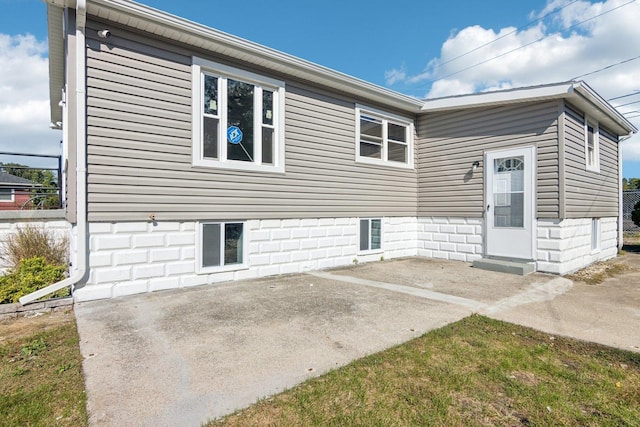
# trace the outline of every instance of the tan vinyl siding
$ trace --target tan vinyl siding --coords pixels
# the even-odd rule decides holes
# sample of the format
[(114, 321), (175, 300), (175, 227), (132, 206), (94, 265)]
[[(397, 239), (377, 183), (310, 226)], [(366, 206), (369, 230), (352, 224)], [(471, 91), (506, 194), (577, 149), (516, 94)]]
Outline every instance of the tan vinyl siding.
[[(559, 213), (558, 144), (558, 104), (554, 101), (549, 102), (533, 103), (432, 113), (421, 116), (418, 121), (418, 134), (420, 138), (418, 145), (418, 202), (419, 216), (443, 216), (482, 217), (484, 212), (483, 161), (484, 152), (493, 150), (529, 146), (537, 146), (537, 218), (557, 218)], [(475, 160), (480, 162), (480, 167), (472, 173), (472, 164)]]
[(151, 213), (159, 220), (302, 218), (368, 216), (417, 216), (417, 178), (416, 171), (355, 163), (355, 101), (293, 81), (286, 81), (285, 132), (285, 174), (250, 172), (192, 166), (191, 117), (191, 53), (177, 54), (174, 46), (164, 50), (154, 41), (130, 34), (126, 40), (114, 33), (105, 46), (93, 39), (87, 52), (88, 74), (88, 141), (89, 221), (146, 220)]
[(617, 138), (605, 129), (601, 129), (599, 138), (600, 172), (586, 171), (585, 146), (584, 119), (583, 114), (568, 106), (565, 109), (565, 147), (566, 193), (565, 198), (567, 218), (614, 217), (618, 215), (618, 155)]

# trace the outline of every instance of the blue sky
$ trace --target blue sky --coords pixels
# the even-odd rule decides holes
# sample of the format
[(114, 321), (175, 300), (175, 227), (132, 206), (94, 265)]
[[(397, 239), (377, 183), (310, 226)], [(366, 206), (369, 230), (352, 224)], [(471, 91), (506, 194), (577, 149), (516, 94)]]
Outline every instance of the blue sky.
[[(452, 0), (445, 2), (406, 0), (387, 1), (372, 0), (365, 3), (330, 0), (311, 2), (284, 0), (269, 2), (258, 0), (141, 0), (142, 3), (288, 53), (404, 93), (422, 98), (561, 81), (640, 55), (636, 48), (640, 41), (640, 3), (633, 0), (608, 0), (601, 2), (570, 0), (530, 0), (525, 2), (509, 0)], [(40, 112), (46, 96), (46, 74), (37, 78), (46, 67), (46, 5), (40, 0), (0, 0), (0, 109), (12, 112), (10, 120), (0, 118), (0, 150), (6, 150), (20, 139), (36, 151), (58, 154), (60, 134), (47, 129), (48, 111)], [(585, 77), (586, 81), (606, 99), (639, 91), (640, 59)], [(640, 137), (624, 142), (624, 177), (640, 177)], [(619, 99), (614, 105), (640, 100), (638, 95)], [(495, 39), (499, 40), (460, 58), (455, 58)], [(621, 107), (622, 112), (640, 110), (639, 104)], [(10, 65), (3, 65), (4, 58), (11, 58)], [(632, 118), (637, 127), (639, 118)]]

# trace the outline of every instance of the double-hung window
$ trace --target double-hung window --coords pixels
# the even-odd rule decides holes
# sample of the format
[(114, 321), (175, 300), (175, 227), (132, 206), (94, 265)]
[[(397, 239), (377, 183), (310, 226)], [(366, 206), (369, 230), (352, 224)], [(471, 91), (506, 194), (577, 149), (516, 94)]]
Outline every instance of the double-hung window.
[(284, 82), (246, 71), (194, 57), (192, 90), (193, 102), (193, 164), (197, 166), (219, 167), (233, 169), (284, 172)]
[(199, 261), (198, 270), (205, 273), (209, 272), (235, 270), (245, 268), (245, 261), (246, 257), (245, 250), (246, 247), (245, 222), (204, 222), (200, 224), (199, 237)]
[(408, 168), (413, 168), (413, 125), (410, 120), (366, 107), (356, 106), (356, 161), (361, 162)]
[(359, 252), (376, 252), (382, 250), (382, 219), (375, 219), (368, 218), (359, 220)]
[(598, 123), (593, 121), (585, 116), (584, 128), (585, 136), (585, 158), (586, 170), (597, 172), (600, 170), (599, 151), (599, 128)]

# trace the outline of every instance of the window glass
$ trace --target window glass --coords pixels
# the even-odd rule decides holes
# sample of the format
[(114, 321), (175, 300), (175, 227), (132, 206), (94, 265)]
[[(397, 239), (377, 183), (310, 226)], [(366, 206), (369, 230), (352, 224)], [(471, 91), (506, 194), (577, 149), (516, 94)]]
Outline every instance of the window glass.
[(388, 128), (388, 138), (392, 140), (402, 142), (406, 142), (406, 127), (397, 124), (389, 123)]
[(243, 223), (232, 223), (230, 224), (225, 224), (225, 252), (224, 259), (225, 265), (236, 264), (241, 264), (243, 261)]
[(204, 113), (212, 115), (218, 115), (218, 80), (216, 77), (208, 75), (204, 75)]
[(244, 223), (204, 223), (201, 230), (202, 252), (202, 267), (221, 267), (240, 264), (243, 264), (244, 258), (243, 236), (244, 228)]
[(359, 226), (359, 250), (362, 251), (377, 250), (382, 248), (382, 223), (381, 219), (361, 219)]
[(273, 141), (274, 129), (265, 127), (263, 127), (262, 134), (262, 163), (267, 164), (273, 164)]
[(390, 142), (388, 144), (388, 160), (391, 161), (398, 162), (407, 163), (407, 146), (403, 144), (399, 144)]
[(203, 155), (205, 158), (209, 158), (218, 159), (218, 131), (219, 121), (217, 118), (213, 118), (205, 116), (203, 119), (204, 121), (203, 144)]
[(381, 219), (370, 219), (371, 229), (371, 242), (370, 249), (381, 249)]
[(382, 157), (382, 145), (373, 143), (361, 142), (360, 145), (360, 155), (366, 157), (381, 159)]
[(0, 189), (0, 201), (12, 201), (13, 197), (13, 190), (11, 189)]
[(363, 251), (369, 250), (369, 220), (365, 219), (361, 219), (363, 220), (360, 220), (360, 250)]
[(408, 166), (412, 158), (410, 139), (411, 135), (409, 131), (410, 127), (410, 123), (403, 124), (400, 118), (387, 117), (383, 113), (367, 112), (356, 106), (357, 120), (356, 124), (359, 128), (356, 159), (367, 162), (380, 162), (398, 165)]
[(233, 126), (237, 127), (242, 133), (240, 140), (227, 140), (227, 158), (230, 160), (236, 160), (250, 162), (254, 162), (254, 135), (253, 131), (254, 125), (254, 86), (250, 84), (229, 79), (227, 91), (227, 124), (229, 129)]
[(203, 267), (209, 267), (220, 266), (221, 258), (220, 247), (221, 237), (221, 229), (220, 224), (203, 224), (202, 231), (202, 263)]
[(361, 116), (360, 121), (360, 131), (362, 139), (366, 139), (370, 141), (382, 141), (382, 122), (373, 118)]
[(262, 124), (273, 125), (273, 91), (263, 90), (263, 100), (262, 115), (263, 117)]

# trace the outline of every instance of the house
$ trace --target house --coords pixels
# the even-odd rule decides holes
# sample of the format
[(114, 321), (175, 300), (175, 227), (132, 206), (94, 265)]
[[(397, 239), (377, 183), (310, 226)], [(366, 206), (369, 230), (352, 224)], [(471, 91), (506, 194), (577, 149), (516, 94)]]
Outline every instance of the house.
[(32, 181), (4, 172), (0, 172), (0, 210), (19, 210), (25, 208), (29, 208), (31, 196), (31, 192), (36, 186)]
[(386, 89), (321, 66), (133, 2), (122, 0), (48, 0), (51, 117), (63, 130), (66, 190), (66, 218), (72, 226), (72, 277), (46, 290), (74, 284), (76, 300), (88, 300), (231, 280), (310, 270), (415, 255), (479, 263), (490, 259), (515, 260), (539, 271), (563, 274), (616, 255), (620, 225), (620, 139), (637, 130), (584, 82), (577, 81), (424, 101)]

